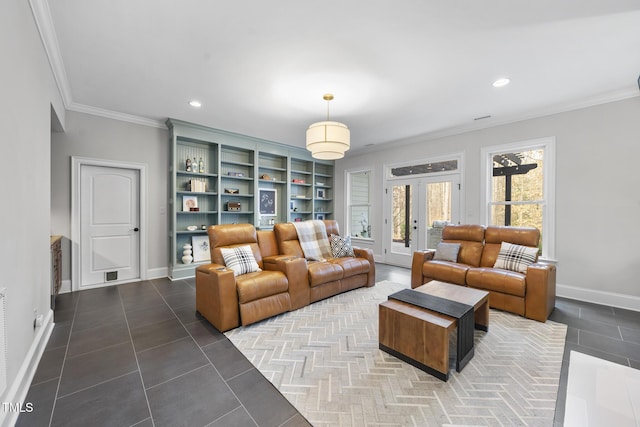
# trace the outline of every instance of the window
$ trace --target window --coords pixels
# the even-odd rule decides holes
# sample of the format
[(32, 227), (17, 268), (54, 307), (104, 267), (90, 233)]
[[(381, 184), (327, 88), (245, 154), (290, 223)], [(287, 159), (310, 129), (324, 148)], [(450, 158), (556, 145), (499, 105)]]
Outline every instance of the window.
[(371, 181), (371, 171), (367, 171), (347, 172), (348, 192), (348, 201), (347, 205), (348, 211), (348, 224), (347, 226), (351, 236), (355, 236), (365, 238), (372, 238), (370, 195)]
[(553, 137), (538, 140), (528, 141), (500, 146), (489, 147), (482, 149), (484, 183), (486, 187), (483, 192), (485, 200), (483, 223), (490, 225), (524, 226), (537, 227), (541, 232), (541, 254), (543, 258), (554, 259), (554, 197), (555, 181), (554, 166), (555, 146)]

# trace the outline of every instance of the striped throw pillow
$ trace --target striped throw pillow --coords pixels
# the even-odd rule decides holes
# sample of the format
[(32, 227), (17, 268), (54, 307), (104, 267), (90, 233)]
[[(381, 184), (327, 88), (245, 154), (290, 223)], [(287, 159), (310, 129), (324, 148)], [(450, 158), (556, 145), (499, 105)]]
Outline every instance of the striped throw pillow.
[(506, 242), (502, 242), (500, 250), (493, 268), (505, 269), (518, 272), (525, 273), (529, 265), (533, 264), (537, 261), (538, 253), (538, 248), (513, 244)]

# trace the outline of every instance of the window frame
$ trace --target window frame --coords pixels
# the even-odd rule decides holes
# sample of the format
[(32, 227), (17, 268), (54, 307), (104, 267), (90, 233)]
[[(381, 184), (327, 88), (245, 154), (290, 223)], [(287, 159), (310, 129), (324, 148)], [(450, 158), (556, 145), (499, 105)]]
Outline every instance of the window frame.
[[(540, 149), (544, 150), (543, 177), (543, 200), (530, 202), (541, 202), (543, 215), (542, 224), (544, 232), (542, 234), (542, 252), (540, 259), (546, 261), (555, 262), (555, 211), (556, 161), (555, 136), (482, 147), (481, 152), (481, 204), (481, 224), (489, 224), (490, 212), (492, 204), (492, 194), (493, 156), (499, 154)], [(520, 202), (513, 202), (512, 205), (523, 204)]]
[[(346, 178), (346, 187), (345, 196), (346, 216), (345, 220), (346, 228), (346, 233), (353, 238), (367, 240), (374, 240), (371, 236), (367, 237), (355, 236), (352, 235), (352, 225), (351, 221), (352, 217), (352, 207), (366, 207), (369, 213), (368, 219), (368, 225), (372, 226), (373, 222), (372, 217), (372, 194), (373, 172), (373, 167), (362, 167), (355, 169), (345, 170)], [(368, 203), (360, 203), (352, 204), (352, 176), (361, 173), (368, 173)]]

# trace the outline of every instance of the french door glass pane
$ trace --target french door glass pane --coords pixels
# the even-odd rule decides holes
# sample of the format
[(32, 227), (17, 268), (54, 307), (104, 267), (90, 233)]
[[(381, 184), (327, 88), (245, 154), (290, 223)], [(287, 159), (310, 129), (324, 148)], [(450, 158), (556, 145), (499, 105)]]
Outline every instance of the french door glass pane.
[[(395, 253), (399, 253), (410, 254), (412, 249), (405, 244), (411, 241), (411, 232), (412, 228), (408, 226), (408, 231), (409, 235), (407, 237), (407, 229), (406, 225), (410, 225), (412, 220), (411, 215), (411, 208), (412, 200), (408, 193), (411, 193), (411, 185), (397, 185), (392, 187), (392, 212), (391, 231), (392, 241), (391, 250)], [(406, 222), (407, 214), (407, 204), (406, 202), (409, 195), (409, 223)]]
[(427, 231), (427, 248), (431, 249), (435, 249), (437, 245), (442, 239), (442, 229), (446, 223), (452, 222), (452, 184), (450, 181), (442, 182), (428, 183), (426, 187), (427, 195), (427, 205), (426, 209), (427, 213), (426, 223)]

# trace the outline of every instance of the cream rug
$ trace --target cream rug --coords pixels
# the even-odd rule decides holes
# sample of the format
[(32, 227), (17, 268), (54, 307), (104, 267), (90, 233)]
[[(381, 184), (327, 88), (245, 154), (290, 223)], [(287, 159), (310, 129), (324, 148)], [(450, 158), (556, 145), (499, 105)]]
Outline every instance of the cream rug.
[(459, 374), (453, 368), (448, 382), (444, 382), (378, 349), (378, 304), (386, 300), (388, 295), (408, 286), (383, 280), (371, 288), (361, 288), (261, 322), (227, 332), (228, 338), (314, 426), (549, 426), (553, 424), (556, 398), (566, 333), (566, 325), (550, 322), (542, 323), (491, 309), (489, 333), (475, 331), (475, 356)]

